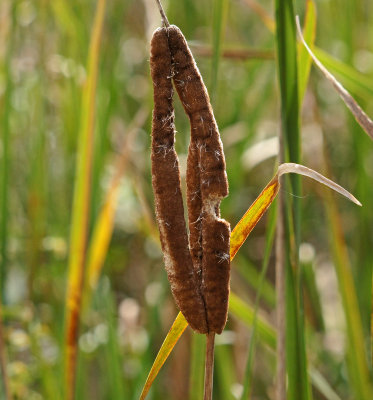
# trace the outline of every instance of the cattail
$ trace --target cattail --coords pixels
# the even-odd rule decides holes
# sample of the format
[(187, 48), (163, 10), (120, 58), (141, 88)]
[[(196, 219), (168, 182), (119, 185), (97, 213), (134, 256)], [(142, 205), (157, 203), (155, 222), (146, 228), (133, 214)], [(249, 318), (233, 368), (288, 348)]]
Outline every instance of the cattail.
[[(209, 331), (221, 333), (226, 323), (228, 307), (230, 269), (229, 247), (230, 227), (226, 221), (220, 218), (220, 200), (228, 195), (228, 183), (226, 173), (226, 168), (222, 144), (207, 91), (192, 54), (180, 29), (175, 26), (169, 26), (168, 33), (173, 65), (173, 79), (175, 86), (191, 125), (191, 140), (189, 148), (187, 167), (187, 198), (189, 218), (190, 243), (193, 259), (197, 249), (203, 260), (199, 259), (197, 265), (202, 266), (201, 273), (201, 291), (205, 301)], [(193, 233), (198, 229), (199, 235)]]
[(175, 141), (174, 112), (172, 100), (173, 92), (171, 77), (171, 56), (169, 48), (166, 27), (155, 30), (151, 43), (151, 53), (150, 62), (154, 93), (154, 106), (152, 126), (152, 182), (155, 199), (156, 212), (165, 264), (173, 295), (178, 306), (188, 321), (191, 327), (199, 332), (204, 333), (208, 332), (205, 307), (202, 296), (198, 291), (198, 284), (188, 246), (188, 239), (184, 215), (184, 211), (182, 199), (178, 161), (174, 146)]
[[(228, 185), (223, 148), (207, 91), (186, 41), (178, 27), (172, 25), (158, 30), (153, 35), (151, 50), (151, 67), (154, 89), (154, 101), (152, 155), (153, 188), (155, 195), (157, 217), (168, 275), (176, 302), (193, 329), (203, 333), (212, 332), (221, 333), (226, 323), (228, 307), (230, 267), (229, 248), (230, 226), (226, 221), (220, 218), (220, 202), (228, 193)], [(189, 225), (189, 246), (183, 214), (179, 172), (176, 153), (174, 149), (174, 114), (172, 104), (172, 91), (171, 77), (191, 124), (191, 139), (189, 147), (187, 166), (187, 198)]]

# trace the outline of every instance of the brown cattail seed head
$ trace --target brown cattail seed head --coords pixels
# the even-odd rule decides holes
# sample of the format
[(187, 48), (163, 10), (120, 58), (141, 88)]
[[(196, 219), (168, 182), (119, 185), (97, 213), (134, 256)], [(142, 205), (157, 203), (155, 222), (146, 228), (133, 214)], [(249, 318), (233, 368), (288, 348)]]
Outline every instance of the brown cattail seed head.
[[(156, 30), (153, 36), (151, 50), (151, 68), (154, 90), (154, 103), (152, 145), (152, 171), (157, 217), (169, 280), (177, 304), (192, 327), (201, 333), (212, 332), (221, 333), (226, 323), (228, 307), (230, 267), (229, 249), (230, 227), (226, 221), (220, 218), (220, 200), (228, 194), (228, 185), (224, 155), (219, 133), (207, 91), (186, 41), (178, 27), (172, 26)], [(183, 214), (179, 172), (174, 145), (174, 117), (172, 103), (172, 91), (171, 76), (191, 125), (191, 137), (187, 165), (187, 199), (189, 222), (189, 247)], [(163, 154), (158, 149), (167, 149)], [(188, 296), (194, 296), (193, 300)]]

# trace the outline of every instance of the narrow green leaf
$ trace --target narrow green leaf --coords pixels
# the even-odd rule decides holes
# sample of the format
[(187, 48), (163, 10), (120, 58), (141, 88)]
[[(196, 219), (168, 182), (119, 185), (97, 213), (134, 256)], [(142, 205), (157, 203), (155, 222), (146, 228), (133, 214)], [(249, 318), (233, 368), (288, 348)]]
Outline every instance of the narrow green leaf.
[(273, 244), (276, 226), (276, 208), (272, 208), (271, 213), (269, 218), (269, 222), (266, 237), (266, 244), (262, 267), (260, 278), (257, 288), (255, 303), (253, 325), (250, 341), (249, 350), (245, 371), (244, 386), (243, 384), (244, 389), (240, 400), (244, 400), (249, 398), (250, 391), (252, 379), (253, 368), (254, 358), (256, 343), (256, 334), (258, 318), (258, 314), (261, 296), (264, 285), (266, 281), (265, 279), (269, 264), (269, 261)]
[(369, 100), (373, 98), (373, 93), (372, 80), (368, 77), (342, 61), (335, 58), (321, 49), (316, 46), (313, 50), (315, 55), (324, 66), (330, 71), (338, 77), (341, 82), (351, 93), (364, 99)]
[[(285, 396), (285, 368), (284, 364), (286, 358), (287, 381), (287, 394), (290, 399), (305, 400), (310, 400), (312, 396), (307, 374), (307, 366), (302, 291), (302, 282), (298, 259), (300, 238), (301, 206), (299, 200), (301, 193), (301, 185), (299, 177), (292, 176), (290, 180), (292, 186), (287, 186), (286, 192), (292, 193), (293, 197), (283, 195), (279, 203), (284, 220), (280, 217), (279, 224), (283, 224), (284, 238), (284, 249), (281, 243), (282, 254), (278, 254), (277, 277), (280, 288), (284, 287), (285, 293), (277, 292), (278, 321), (286, 321), (284, 328), (287, 332), (281, 331), (277, 352), (279, 356), (277, 388), (281, 399)], [(281, 162), (299, 163), (301, 159), (301, 148), (299, 122), (299, 98), (295, 16), (292, 0), (275, 0), (276, 22), (277, 70), (280, 89), (281, 107), (281, 144), (279, 157)], [(285, 298), (286, 312), (282, 306)], [(281, 356), (286, 350), (286, 357)]]
[(346, 320), (348, 340), (348, 350), (350, 369), (350, 373), (352, 374), (355, 391), (355, 399), (362, 400), (373, 398), (373, 393), (366, 355), (361, 317), (353, 278), (349, 261), (349, 256), (343, 233), (342, 227), (336, 204), (332, 194), (329, 191), (326, 195), (326, 199), (325, 203), (327, 212), (330, 230), (329, 231), (332, 247), (336, 272)]
[(204, 376), (205, 354), (205, 343), (206, 341), (205, 336), (197, 333), (193, 333), (192, 340), (191, 363), (190, 373), (189, 392), (189, 400), (199, 400), (203, 398), (204, 388)]
[[(306, 49), (299, 42), (297, 47), (298, 57), (298, 81), (299, 97), (300, 107), (307, 87), (312, 61), (312, 60)], [(307, 0), (306, 5), (306, 10), (304, 26), (303, 33), (305, 39), (309, 44), (311, 49), (314, 49), (314, 44), (316, 32), (316, 8), (315, 4), (313, 0)]]
[[(248, 326), (252, 327), (254, 320), (254, 309), (245, 302), (239, 297), (231, 291), (230, 295), (229, 304), (229, 312), (233, 315), (238, 318)], [(265, 343), (269, 346), (274, 349), (276, 345), (276, 334), (275, 330), (271, 325), (260, 318), (257, 318), (257, 330), (258, 334)]]

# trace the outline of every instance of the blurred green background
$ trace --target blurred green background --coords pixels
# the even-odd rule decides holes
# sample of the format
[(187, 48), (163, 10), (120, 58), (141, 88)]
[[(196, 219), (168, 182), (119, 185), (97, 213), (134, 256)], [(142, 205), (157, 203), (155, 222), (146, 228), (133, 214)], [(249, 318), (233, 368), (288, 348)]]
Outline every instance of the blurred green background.
[[(63, 391), (65, 298), (68, 276), (68, 260), (79, 130), (84, 115), (81, 106), (96, 1), (88, 0), (0, 0), (0, 193), (1, 289), (4, 350), (11, 391), (14, 399), (61, 399)], [(122, 159), (113, 233), (97, 287), (81, 316), (76, 399), (137, 399), (162, 341), (177, 314), (164, 270), (155, 220), (150, 171), (150, 130), (152, 103), (152, 86), (149, 73), (149, 43), (153, 30), (161, 24), (155, 0), (107, 1), (102, 34), (94, 112), (95, 122), (88, 231), (88, 241)], [(277, 137), (280, 126), (280, 105), (275, 58), (275, 38), (248, 0), (163, 1), (170, 22), (179, 26), (188, 40), (208, 89), (224, 146), (231, 194), (222, 202), (222, 215), (234, 226), (274, 174), (277, 151)], [(368, 136), (361, 130), (327, 80), (313, 67), (302, 107), (302, 163), (329, 176), (354, 194), (364, 204), (361, 209), (339, 197), (335, 198), (353, 277), (364, 334), (367, 364), (370, 352), (371, 279), (373, 255), (373, 146)], [(320, 381), (312, 386), (314, 399), (353, 399), (354, 393), (346, 347), (346, 325), (332, 251), (340, 246), (326, 208), (326, 192), (305, 177), (300, 202), (303, 209), (300, 256), (304, 276), (307, 355), (310, 364)], [(328, 67), (352, 93), (369, 115), (373, 115), (373, 3), (368, 0), (316, 0), (317, 15), (316, 45), (327, 53)], [(198, 399), (200, 391), (202, 366), (198, 360), (203, 343), (188, 328), (155, 382), (149, 399)], [(224, 333), (216, 339), (215, 399), (240, 399), (251, 332), (243, 317), (231, 314)], [(232, 263), (232, 291), (253, 308), (268, 240), (268, 218), (263, 218)], [(275, 353), (260, 335), (255, 347), (250, 395), (252, 399), (274, 399)], [(259, 317), (275, 326), (274, 258), (272, 254), (259, 303)], [(184, 169), (189, 139), (189, 124), (179, 101), (175, 98), (178, 155)], [(262, 8), (274, 19), (273, 1), (260, 1)], [(295, 1), (295, 12), (304, 18), (305, 1)], [(321, 392), (322, 381), (330, 388)]]

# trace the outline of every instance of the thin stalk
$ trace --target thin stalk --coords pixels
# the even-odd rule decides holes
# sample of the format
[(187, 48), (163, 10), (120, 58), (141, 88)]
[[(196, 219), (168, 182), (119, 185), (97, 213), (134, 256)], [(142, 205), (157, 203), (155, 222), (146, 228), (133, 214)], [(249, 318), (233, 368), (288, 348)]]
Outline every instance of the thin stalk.
[(276, 352), (277, 356), (276, 373), (276, 400), (286, 400), (286, 329), (285, 325), (286, 313), (285, 276), (285, 260), (284, 249), (285, 245), (284, 228), (284, 192), (280, 190), (278, 201), (277, 215), (276, 246), (276, 263), (275, 267), (276, 271), (276, 313), (277, 341)]
[(160, 0), (156, 0), (156, 2), (158, 6), (160, 14), (161, 14), (162, 22), (165, 27), (169, 27), (170, 25), (168, 20), (161, 3)]
[(6, 277), (7, 262), (8, 256), (7, 252), (8, 220), (9, 213), (8, 206), (8, 183), (9, 177), (11, 156), (10, 143), (10, 128), (11, 100), (13, 84), (12, 79), (11, 63), (14, 39), (14, 30), (12, 27), (16, 26), (15, 19), (16, 5), (15, 3), (10, 11), (11, 22), (7, 39), (8, 45), (5, 57), (4, 73), (5, 85), (5, 90), (3, 99), (2, 122), (2, 157), (0, 157), (0, 213), (0, 291), (1, 301), (5, 302), (4, 289)]
[(204, 336), (197, 333), (193, 332), (192, 341), (192, 346), (190, 362), (189, 385), (189, 400), (199, 400), (202, 398), (204, 387), (204, 374), (205, 354), (204, 350), (205, 344)]
[(214, 353), (215, 333), (211, 332), (206, 335), (206, 350), (205, 369), (205, 373), (204, 396), (204, 400), (212, 400), (213, 384), (213, 375)]
[(240, 400), (248, 399), (251, 387), (254, 356), (257, 336), (258, 314), (262, 292), (264, 285), (266, 276), (268, 269), (271, 252), (273, 245), (275, 233), (277, 216), (275, 208), (272, 208), (269, 218), (268, 228), (266, 236), (266, 245), (262, 267), (258, 284), (257, 285), (257, 291), (255, 300), (253, 322), (247, 361), (245, 370), (244, 383), (244, 389)]

